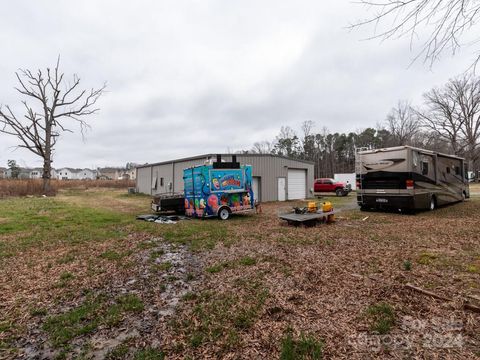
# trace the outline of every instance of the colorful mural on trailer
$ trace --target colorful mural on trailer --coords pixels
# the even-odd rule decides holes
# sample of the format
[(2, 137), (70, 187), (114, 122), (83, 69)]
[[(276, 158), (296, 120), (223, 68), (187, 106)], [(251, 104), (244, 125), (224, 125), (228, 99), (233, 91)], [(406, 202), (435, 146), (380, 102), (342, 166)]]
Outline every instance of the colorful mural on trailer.
[(185, 205), (185, 215), (197, 217), (217, 216), (218, 210), (222, 207), (228, 207), (232, 213), (254, 209), (254, 196), (252, 186), (252, 167), (249, 165), (241, 166), (240, 169), (214, 169), (212, 165), (204, 165), (185, 169), (184, 173)]

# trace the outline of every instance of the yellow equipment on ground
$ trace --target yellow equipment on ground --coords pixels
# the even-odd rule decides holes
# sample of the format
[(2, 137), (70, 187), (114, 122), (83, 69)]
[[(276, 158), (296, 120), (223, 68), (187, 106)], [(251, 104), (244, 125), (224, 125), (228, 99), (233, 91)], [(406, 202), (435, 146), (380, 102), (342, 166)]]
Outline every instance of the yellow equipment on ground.
[(308, 212), (313, 213), (313, 212), (317, 212), (317, 206), (316, 202), (308, 202), (308, 207), (307, 205)]
[(329, 212), (333, 210), (333, 206), (332, 203), (327, 201), (322, 204), (322, 211), (325, 212)]
[[(322, 204), (322, 211), (325, 213), (333, 211), (333, 207), (332, 203), (327, 201)], [(330, 223), (335, 221), (334, 216), (334, 214), (331, 214), (327, 216), (327, 223)]]

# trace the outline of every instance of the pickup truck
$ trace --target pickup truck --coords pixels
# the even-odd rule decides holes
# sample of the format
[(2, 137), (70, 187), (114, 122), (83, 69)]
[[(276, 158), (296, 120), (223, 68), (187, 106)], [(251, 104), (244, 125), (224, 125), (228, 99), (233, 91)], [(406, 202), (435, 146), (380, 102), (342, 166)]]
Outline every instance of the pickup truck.
[(347, 196), (351, 189), (351, 185), (340, 182), (330, 178), (322, 178), (314, 180), (314, 193), (332, 192), (336, 193), (336, 196)]

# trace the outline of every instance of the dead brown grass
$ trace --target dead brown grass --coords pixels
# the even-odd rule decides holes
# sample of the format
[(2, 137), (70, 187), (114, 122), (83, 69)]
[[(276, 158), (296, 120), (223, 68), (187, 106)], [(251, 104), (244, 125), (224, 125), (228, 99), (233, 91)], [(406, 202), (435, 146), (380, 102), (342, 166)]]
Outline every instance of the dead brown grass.
[[(51, 180), (52, 191), (49, 195), (54, 195), (61, 189), (77, 189), (100, 188), (126, 188), (135, 186), (135, 181), (127, 180)], [(43, 195), (43, 183), (41, 179), (0, 179), (0, 198), (5, 197), (36, 195)]]
[[(289, 328), (298, 339), (301, 333), (310, 334), (325, 343), (324, 358), (356, 359), (415, 358), (473, 359), (480, 355), (480, 315), (461, 308), (461, 299), (469, 295), (479, 297), (480, 239), (478, 235), (478, 210), (480, 195), (475, 195), (470, 201), (411, 216), (389, 213), (360, 213), (357, 209), (339, 212), (336, 223), (312, 228), (290, 227), (278, 220), (277, 213), (290, 209), (293, 203), (271, 203), (263, 205), (263, 214), (239, 216), (222, 223), (215, 219), (186, 221), (176, 225), (147, 224), (176, 244), (177, 237), (200, 236), (186, 230), (200, 224), (206, 229), (225, 228), (225, 237), (210, 250), (194, 253), (192, 266), (202, 275), (195, 275), (198, 282), (194, 292), (180, 302), (175, 315), (166, 317), (158, 312), (165, 300), (161, 292), (175, 281), (163, 276), (164, 269), (157, 267), (158, 275), (147, 278), (145, 274), (152, 270), (152, 258), (148, 242), (153, 237), (132, 228), (122, 237), (75, 244), (53, 244), (47, 248), (32, 248), (22, 254), (2, 260), (0, 264), (4, 270), (0, 277), (0, 325), (10, 326), (0, 339), (11, 347), (6, 357), (20, 356), (34, 344), (48, 344), (48, 338), (41, 326), (49, 315), (63, 313), (82, 304), (87, 292), (115, 293), (134, 290), (144, 301), (145, 311), (127, 318), (118, 326), (77, 338), (72, 346), (78, 350), (80, 344), (92, 344), (99, 338), (112, 339), (125, 329), (139, 331), (128, 343), (129, 348), (159, 347), (167, 353), (169, 359), (199, 358), (212, 359), (279, 359), (282, 338)], [(126, 215), (148, 208), (149, 199), (96, 189), (82, 191), (65, 191), (54, 201), (65, 202), (81, 207), (111, 208)], [(412, 347), (407, 349), (393, 349), (387, 346), (362, 347), (362, 336), (374, 336), (368, 310), (379, 304), (387, 304), (396, 314), (390, 334), (398, 339), (414, 339)], [(425, 346), (425, 335), (440, 335), (436, 321), (458, 321), (462, 327), (453, 333), (462, 335), (462, 346), (449, 348)], [(404, 288), (408, 282), (455, 300), (450, 302), (433, 299)], [(64, 272), (74, 274), (73, 278), (62, 284), (59, 279)], [(37, 308), (45, 309), (45, 315), (34, 315)], [(349, 208), (347, 201), (355, 202), (352, 195), (342, 206)], [(411, 320), (416, 321), (416, 328), (407, 327)], [(412, 264), (408, 271), (404, 265), (407, 260)], [(110, 256), (101, 256), (109, 250)]]

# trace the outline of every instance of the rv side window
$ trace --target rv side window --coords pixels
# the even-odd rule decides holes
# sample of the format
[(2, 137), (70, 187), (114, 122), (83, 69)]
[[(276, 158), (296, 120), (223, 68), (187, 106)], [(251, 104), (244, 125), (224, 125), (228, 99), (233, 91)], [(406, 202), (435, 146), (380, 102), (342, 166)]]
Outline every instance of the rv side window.
[(446, 170), (447, 173), (450, 174), (450, 167), (447, 167)]
[(456, 175), (460, 175), (460, 167), (456, 166), (455, 169), (455, 173)]
[(163, 187), (164, 185), (164, 179), (162, 176), (160, 179), (160, 186)]
[(428, 162), (422, 162), (422, 175), (428, 175), (429, 170), (428, 169)]

